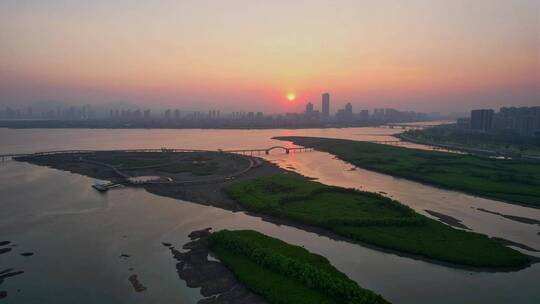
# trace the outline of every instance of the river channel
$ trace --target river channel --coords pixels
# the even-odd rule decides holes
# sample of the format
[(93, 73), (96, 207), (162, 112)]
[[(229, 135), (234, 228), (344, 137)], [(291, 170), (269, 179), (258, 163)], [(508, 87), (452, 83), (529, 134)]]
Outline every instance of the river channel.
[[(366, 288), (372, 289), (394, 303), (540, 303), (540, 263), (514, 272), (480, 272), (447, 267), (332, 239), (295, 228), (266, 222), (256, 217), (154, 195), (140, 189), (120, 188), (101, 194), (91, 188), (93, 179), (63, 171), (12, 161), (0, 163), (0, 241), (11, 241), (15, 245), (10, 252), (0, 255), (0, 271), (10, 268), (21, 270), (23, 274), (6, 279), (0, 289), (9, 292), (4, 303), (195, 303), (200, 298), (199, 290), (188, 288), (175, 272), (175, 263), (170, 252), (161, 242), (168, 242), (179, 247), (188, 240), (187, 235), (190, 231), (207, 227), (235, 229), (254, 229), (291, 243), (304, 246), (311, 251), (325, 256), (340, 270)], [(517, 221), (477, 209), (540, 220), (540, 210), (513, 205), (437, 188), (357, 168), (322, 152), (281, 154), (277, 152), (265, 157), (283, 167), (317, 179), (324, 183), (383, 193), (427, 215), (426, 209), (452, 216), (474, 231), (510, 240), (540, 250), (540, 226)], [(217, 149), (267, 148), (275, 145), (294, 146), (290, 143), (271, 140), (273, 136), (301, 135), (374, 141), (397, 140), (391, 136), (402, 130), (385, 128), (346, 128), (340, 129), (266, 130), (164, 130), (0, 129), (0, 154), (72, 149), (174, 148)], [(141, 284), (148, 288), (144, 292), (136, 293), (127, 278), (135, 273)], [(540, 253), (517, 248), (525, 253), (540, 257)], [(21, 256), (26, 252), (33, 252), (33, 256)]]

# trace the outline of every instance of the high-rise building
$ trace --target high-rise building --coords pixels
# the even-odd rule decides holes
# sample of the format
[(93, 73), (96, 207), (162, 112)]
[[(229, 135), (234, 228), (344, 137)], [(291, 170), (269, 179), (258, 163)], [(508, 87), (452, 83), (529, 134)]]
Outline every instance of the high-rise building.
[(351, 121), (353, 118), (352, 106), (351, 103), (346, 103), (344, 109), (339, 109), (336, 114), (336, 118), (339, 120), (346, 121)]
[(353, 112), (351, 103), (349, 101), (345, 106), (344, 110), (346, 114), (351, 115), (352, 115)]
[(376, 108), (378, 109), (374, 109), (373, 114), (373, 118), (376, 119), (380, 120), (384, 119), (385, 114), (385, 110), (383, 109)]
[(369, 118), (369, 110), (362, 110), (359, 115), (359, 119), (363, 121), (367, 121)]
[(487, 131), (493, 128), (493, 119), (494, 111), (491, 109), (479, 109), (477, 110), (472, 110), (471, 113), (471, 129), (476, 130), (483, 131)]
[(312, 113), (314, 111), (314, 107), (312, 103), (310, 102), (309, 101), (306, 105), (305, 112), (307, 114)]
[(329, 116), (330, 114), (330, 95), (329, 93), (326, 93), (322, 94), (322, 112), (323, 116)]

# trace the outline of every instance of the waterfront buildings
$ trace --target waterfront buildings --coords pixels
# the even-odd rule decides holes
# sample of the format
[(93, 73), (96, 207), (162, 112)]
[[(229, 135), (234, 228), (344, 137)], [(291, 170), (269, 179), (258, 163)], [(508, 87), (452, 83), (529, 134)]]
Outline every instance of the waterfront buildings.
[(501, 107), (498, 113), (490, 109), (476, 109), (471, 111), (470, 118), (461, 118), (457, 120), (457, 128), (464, 130), (470, 130), (476, 132), (482, 132), (486, 133), (493, 132), (500, 133), (502, 132), (528, 136), (540, 134), (540, 106), (534, 107)]

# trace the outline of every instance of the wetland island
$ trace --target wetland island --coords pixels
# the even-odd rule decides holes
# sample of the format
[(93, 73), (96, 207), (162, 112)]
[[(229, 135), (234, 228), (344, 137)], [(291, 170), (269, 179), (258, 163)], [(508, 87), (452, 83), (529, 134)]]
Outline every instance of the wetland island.
[[(220, 151), (200, 151), (188, 150), (181, 152), (164, 149), (160, 151), (93, 151), (24, 156), (15, 159), (110, 181), (106, 186), (119, 185), (144, 188), (151, 193), (234, 211), (244, 211), (267, 220), (292, 226), (335, 238), (372, 247), (379, 250), (452, 267), (494, 271), (503, 271), (523, 268), (535, 262), (534, 258), (506, 246), (503, 241), (473, 232), (454, 228), (420, 214), (397, 201), (376, 193), (325, 185), (280, 167), (261, 158)], [(387, 301), (368, 290), (363, 289), (334, 268), (324, 258), (254, 231), (220, 231), (208, 236), (208, 252), (219, 259), (234, 276), (242, 286), (271, 303), (383, 303)], [(294, 138), (298, 144), (308, 144), (318, 149), (326, 146)], [(280, 292), (277, 286), (284, 281), (288, 282), (288, 292)], [(221, 303), (216, 296), (200, 303)], [(219, 278), (210, 276), (205, 280), (216, 283)], [(182, 260), (178, 269), (180, 273), (187, 262)], [(368, 150), (372, 151), (375, 147), (370, 145)]]

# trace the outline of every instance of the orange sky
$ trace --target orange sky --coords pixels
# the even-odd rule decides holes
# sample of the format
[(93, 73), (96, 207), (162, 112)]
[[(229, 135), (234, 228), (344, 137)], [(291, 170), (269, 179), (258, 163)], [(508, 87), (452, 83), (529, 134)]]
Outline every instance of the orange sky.
[[(391, 107), (421, 110), (466, 110), (472, 107), (510, 105), (540, 105), (540, 2), (533, 0), (506, 1), (502, 0), (322, 1), (151, 1), (99, 1), (37, 0), (23, 1), (5, 0), (0, 3), (0, 104), (27, 103), (50, 99), (81, 103), (104, 103), (118, 101), (171, 106), (187, 109), (258, 110), (277, 112), (300, 110), (308, 100), (319, 106), (321, 92), (331, 91), (333, 105), (339, 106), (350, 100), (355, 108)], [(288, 102), (285, 95), (292, 90), (297, 96), (295, 102)]]

